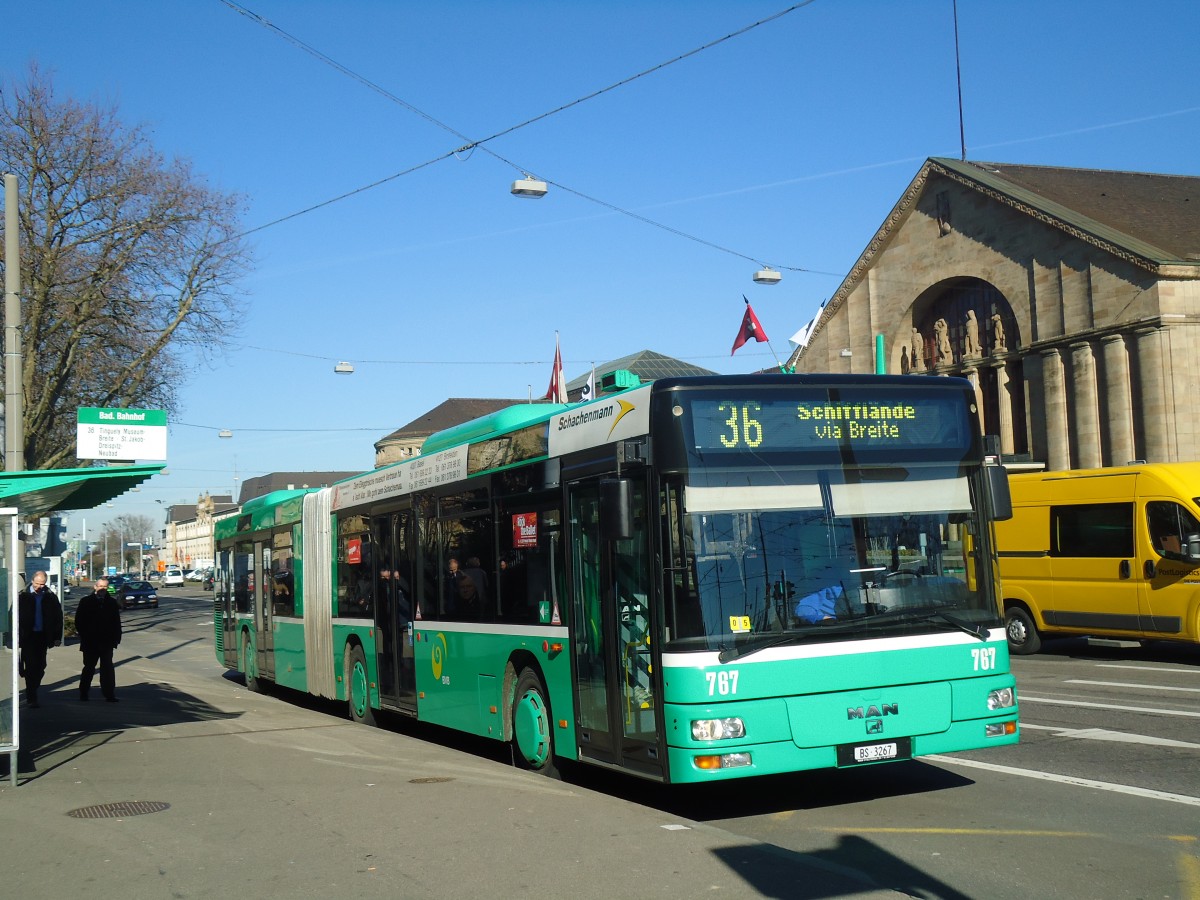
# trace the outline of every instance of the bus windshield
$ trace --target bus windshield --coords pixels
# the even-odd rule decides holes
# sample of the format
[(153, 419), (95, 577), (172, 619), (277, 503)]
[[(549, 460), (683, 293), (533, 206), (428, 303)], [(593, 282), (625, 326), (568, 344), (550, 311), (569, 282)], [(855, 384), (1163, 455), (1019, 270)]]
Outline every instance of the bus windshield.
[(801, 642), (856, 639), (938, 628), (981, 629), (998, 621), (992, 598), (981, 594), (964, 546), (971, 505), (969, 478), (958, 465), (771, 471), (768, 485), (763, 470), (695, 470), (674, 494), (671, 544), (676, 550), (670, 641), (671, 650), (727, 650), (768, 637)]

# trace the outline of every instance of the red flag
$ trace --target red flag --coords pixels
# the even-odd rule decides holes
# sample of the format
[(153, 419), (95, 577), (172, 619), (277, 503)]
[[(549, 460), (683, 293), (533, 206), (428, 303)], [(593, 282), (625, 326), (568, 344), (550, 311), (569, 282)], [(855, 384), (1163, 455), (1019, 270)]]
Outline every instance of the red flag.
[(731, 356), (742, 346), (749, 341), (765, 342), (769, 340), (747, 299), (743, 297), (746, 303), (746, 310), (741, 323), (740, 328), (731, 351)]
[(559, 403), (567, 403), (567, 397), (566, 386), (564, 378), (558, 335), (556, 331), (556, 351), (553, 369), (548, 391), (544, 398)]

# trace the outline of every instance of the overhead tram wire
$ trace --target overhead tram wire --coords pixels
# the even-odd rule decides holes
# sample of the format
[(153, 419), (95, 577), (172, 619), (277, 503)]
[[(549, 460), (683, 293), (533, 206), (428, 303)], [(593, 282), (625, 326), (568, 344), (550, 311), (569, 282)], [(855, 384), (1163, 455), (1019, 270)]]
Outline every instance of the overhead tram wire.
[[(258, 14), (231, 0), (219, 0), (227, 7), (276, 34), (317, 59), (466, 143), (453, 150), (394, 174), (245, 231), (236, 237), (241, 238), (304, 215), (384, 184), (449, 158), (478, 148), (519, 172), (526, 173), (531, 169), (519, 165), (484, 146), (489, 142), (590, 100), (714, 47), (811, 4), (817, 0), (806, 0), (659, 64), (482, 139), (474, 140), (332, 58)], [(560, 183), (545, 179), (556, 187), (582, 199), (664, 231), (759, 265), (767, 265), (767, 261), (713, 243), (589, 195)], [(800, 267), (771, 264), (774, 269), (812, 274), (833, 275), (838, 274)]]
[[(475, 365), (484, 366), (546, 366), (547, 359), (527, 360), (435, 359), (364, 359), (351, 357), (350, 361), (356, 364), (369, 365), (415, 365), (424, 366), (445, 365), (458, 367)], [(275, 347), (268, 347), (238, 343), (233, 345), (235, 349), (250, 350), (304, 358), (327, 362), (346, 359), (346, 355), (330, 356), (308, 353)], [(725, 354), (701, 354), (679, 357), (686, 361), (714, 359), (724, 360), (728, 358)], [(770, 353), (765, 352), (757, 353), (750, 350), (744, 356), (749, 357), (758, 356), (769, 357)], [(217, 426), (196, 426), (189, 427), (212, 428), (219, 430)]]
[(231, 0), (219, 0), (231, 9), (259, 24), (338, 71), (440, 128), (467, 142), (459, 151), (463, 152), (516, 131), (621, 87), (749, 32), (817, 1), (805, 0), (703, 45), (584, 96), (497, 132), (489, 137), (474, 141), (447, 124), (394, 94), (254, 12)]
[[(395, 426), (381, 426), (379, 427), (350, 427), (328, 428), (283, 428), (237, 427), (229, 429), (236, 432), (259, 433), (325, 433), (366, 432), (379, 433), (394, 430)], [(216, 426), (182, 422), (173, 422), (172, 425), (206, 430), (217, 431), (225, 430), (224, 426)]]

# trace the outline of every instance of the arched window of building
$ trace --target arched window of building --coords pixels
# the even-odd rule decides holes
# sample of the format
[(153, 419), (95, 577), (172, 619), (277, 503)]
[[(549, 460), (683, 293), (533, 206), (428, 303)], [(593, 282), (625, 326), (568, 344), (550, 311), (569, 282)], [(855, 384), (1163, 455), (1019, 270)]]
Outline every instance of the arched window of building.
[(999, 435), (1006, 453), (1016, 456), (1028, 456), (1029, 450), (1023, 366), (1017, 351), (1021, 344), (1017, 321), (1007, 300), (992, 284), (977, 278), (962, 277), (943, 281), (927, 289), (913, 304), (911, 316), (909, 371), (919, 374), (956, 375), (970, 378), (977, 384), (981, 402), (981, 425), (984, 433)]

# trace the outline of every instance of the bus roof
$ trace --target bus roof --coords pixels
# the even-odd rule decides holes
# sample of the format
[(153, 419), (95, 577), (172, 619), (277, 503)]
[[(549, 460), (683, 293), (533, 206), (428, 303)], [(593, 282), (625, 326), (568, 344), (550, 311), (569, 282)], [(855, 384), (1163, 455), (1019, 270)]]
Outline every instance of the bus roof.
[(307, 488), (305, 489), (280, 489), (252, 499), (241, 506), (241, 514), (254, 513), (270, 507), (276, 506), (291, 499), (302, 496), (316, 488)]
[(516, 405), (445, 429), (430, 436), (423, 444), (421, 450), (422, 455), (428, 455), (444, 449), (494, 434), (515, 430), (548, 418), (554, 414), (570, 408), (571, 404), (564, 404), (536, 402)]

